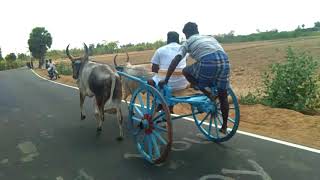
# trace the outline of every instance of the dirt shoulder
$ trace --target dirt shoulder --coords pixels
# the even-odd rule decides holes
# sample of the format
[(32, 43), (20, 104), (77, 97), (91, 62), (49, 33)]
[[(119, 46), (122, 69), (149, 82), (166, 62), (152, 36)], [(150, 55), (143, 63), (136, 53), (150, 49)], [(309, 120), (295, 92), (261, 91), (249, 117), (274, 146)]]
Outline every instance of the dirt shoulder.
[[(305, 115), (301, 113), (290, 110), (277, 108), (272, 108), (261, 105), (240, 105), (241, 116), (240, 121), (240, 130), (257, 134), (285, 141), (319, 149), (320, 149), (320, 116), (313, 116)], [(71, 85), (76, 86), (74, 79), (70, 76), (65, 76), (61, 75), (61, 78), (55, 81)], [(189, 106), (184, 106), (180, 105), (175, 107), (175, 113), (188, 113), (189, 110)], [(48, 79), (46, 70), (34, 69), (38, 74)]]

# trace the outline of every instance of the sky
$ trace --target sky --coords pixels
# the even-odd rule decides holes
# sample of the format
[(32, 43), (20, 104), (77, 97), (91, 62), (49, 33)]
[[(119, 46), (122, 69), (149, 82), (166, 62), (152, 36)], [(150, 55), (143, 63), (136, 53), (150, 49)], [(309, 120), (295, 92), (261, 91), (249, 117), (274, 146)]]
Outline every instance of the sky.
[(45, 27), (52, 36), (53, 40), (51, 49), (65, 49), (70, 42), (71, 47), (82, 47), (83, 41), (87, 44), (94, 43), (101, 43), (104, 41), (118, 41), (122, 44), (144, 42), (152, 42), (158, 40), (166, 40), (166, 33), (169, 31), (176, 31), (183, 37), (182, 29), (185, 23), (190, 21), (197, 22), (200, 34), (216, 34), (227, 33), (234, 29), (235, 34), (247, 34), (254, 33), (258, 29), (262, 31), (276, 29), (280, 31), (289, 30), (293, 30), (299, 25), (305, 24), (306, 27), (313, 27), (315, 21), (320, 21), (320, 0), (219, 0), (111, 0), (1, 0), (0, 5), (0, 45), (3, 57), (10, 52), (19, 53), (28, 53), (28, 45), (27, 43), (30, 33), (34, 27)]

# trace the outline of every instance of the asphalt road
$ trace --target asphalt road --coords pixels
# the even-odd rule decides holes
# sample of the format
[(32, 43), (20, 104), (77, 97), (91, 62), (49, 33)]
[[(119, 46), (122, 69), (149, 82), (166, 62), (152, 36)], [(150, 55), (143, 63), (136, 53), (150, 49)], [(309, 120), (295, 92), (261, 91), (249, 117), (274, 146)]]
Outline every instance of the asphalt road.
[[(23, 69), (0, 72), (0, 180), (95, 180), (128, 179), (132, 180), (171, 179), (212, 179), (277, 180), (320, 180), (320, 154), (243, 135), (237, 133), (229, 142), (218, 144), (205, 141), (198, 135), (199, 132), (194, 123), (183, 120), (174, 123), (174, 139), (173, 150), (164, 164), (156, 166), (150, 164), (139, 157), (131, 136), (127, 132), (122, 142), (115, 140), (119, 133), (115, 115), (107, 115), (101, 136), (97, 137), (95, 132), (96, 128), (96, 122), (93, 115), (92, 100), (87, 99), (85, 105), (87, 119), (80, 122), (79, 97), (77, 90), (52, 83), (36, 77), (30, 70)], [(124, 103), (124, 116), (127, 112)]]

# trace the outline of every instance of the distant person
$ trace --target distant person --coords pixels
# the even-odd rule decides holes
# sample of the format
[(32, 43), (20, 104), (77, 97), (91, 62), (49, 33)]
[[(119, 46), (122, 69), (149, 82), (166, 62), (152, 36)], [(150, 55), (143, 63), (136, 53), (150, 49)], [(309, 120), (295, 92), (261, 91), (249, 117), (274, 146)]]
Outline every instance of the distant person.
[(59, 74), (57, 70), (54, 62), (52, 62), (52, 59), (49, 59), (48, 67), (47, 70), (49, 74), (51, 73), (55, 73), (56, 74), (58, 78), (60, 78)]
[[(179, 35), (177, 32), (171, 31), (167, 33), (167, 44), (157, 49), (154, 54), (151, 60), (152, 66), (152, 72), (155, 72), (156, 74), (148, 83), (152, 85), (156, 85), (160, 82), (158, 81), (164, 80), (170, 64), (172, 60), (178, 53), (181, 46), (179, 43)], [(183, 75), (182, 73), (182, 69), (186, 67), (186, 57), (183, 57), (177, 67), (178, 72), (180, 69), (180, 73), (175, 74), (168, 82), (168, 84), (172, 89), (174, 91), (185, 89), (189, 83)], [(173, 106), (170, 106), (170, 110), (173, 114)]]
[(208, 87), (216, 86), (218, 90), (218, 97), (221, 104), (220, 106), (222, 114), (223, 122), (220, 132), (225, 134), (227, 129), (227, 125), (229, 109), (227, 89), (229, 85), (229, 81), (230, 67), (228, 57), (224, 50), (217, 40), (213, 36), (208, 36), (200, 35), (198, 31), (198, 27), (196, 23), (189, 22), (184, 25), (183, 32), (187, 39), (180, 49), (178, 55), (175, 56), (170, 65), (167, 72), (165, 80), (158, 83), (161, 88), (163, 85), (168, 83), (172, 74), (175, 70), (180, 61), (185, 57), (187, 53), (190, 53), (191, 57), (197, 61), (193, 64), (184, 68), (182, 72), (186, 78), (191, 84), (194, 88), (202, 91), (211, 101), (215, 101), (216, 97), (212, 95), (211, 91), (206, 89)]

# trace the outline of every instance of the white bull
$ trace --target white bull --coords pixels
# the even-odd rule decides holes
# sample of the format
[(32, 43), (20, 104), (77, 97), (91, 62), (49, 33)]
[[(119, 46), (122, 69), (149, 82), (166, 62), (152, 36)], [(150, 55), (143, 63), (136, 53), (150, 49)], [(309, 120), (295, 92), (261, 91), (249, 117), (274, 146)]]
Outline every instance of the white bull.
[(122, 88), (121, 81), (120, 77), (115, 68), (109, 65), (105, 64), (101, 64), (94, 62), (90, 61), (88, 55), (88, 47), (84, 43), (85, 55), (82, 57), (75, 58), (70, 55), (69, 50), (69, 45), (67, 46), (66, 51), (67, 55), (72, 63), (73, 74), (73, 78), (77, 80), (77, 84), (79, 88), (80, 94), (80, 98), (81, 120), (85, 119), (85, 116), (83, 112), (83, 105), (86, 96), (90, 97), (94, 97), (95, 116), (98, 122), (97, 133), (100, 133), (102, 129), (102, 123), (104, 120), (104, 113), (105, 111), (104, 106), (107, 110), (114, 108), (117, 112), (117, 116), (120, 133), (118, 140), (121, 140), (123, 137), (123, 121), (121, 109), (122, 91), (121, 93)]

